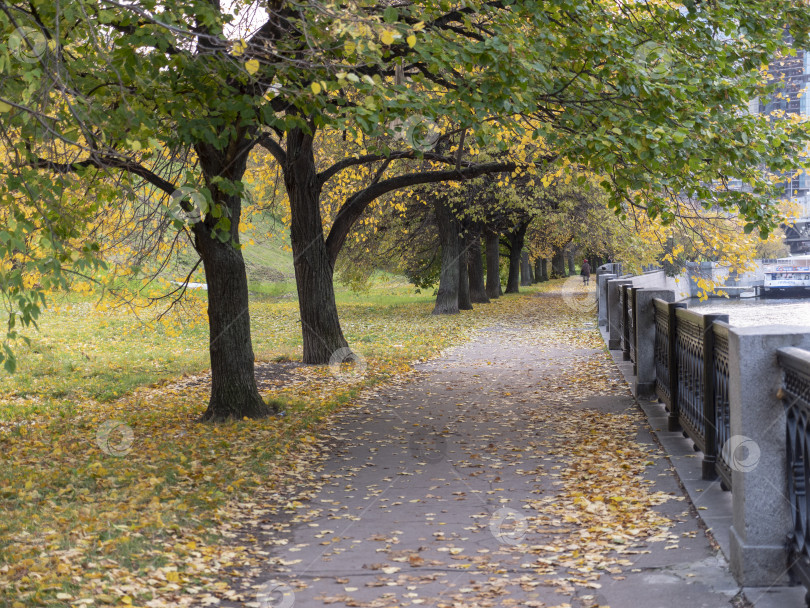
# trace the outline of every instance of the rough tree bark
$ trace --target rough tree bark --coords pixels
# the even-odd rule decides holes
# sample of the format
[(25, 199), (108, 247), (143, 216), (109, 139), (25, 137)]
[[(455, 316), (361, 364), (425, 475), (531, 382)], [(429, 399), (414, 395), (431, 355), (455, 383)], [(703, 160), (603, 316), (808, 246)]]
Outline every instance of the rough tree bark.
[(218, 220), (210, 216), (192, 226), (195, 246), (203, 262), (208, 290), (209, 346), (212, 382), (210, 400), (201, 420), (210, 421), (265, 417), (274, 411), (263, 400), (259, 394), (254, 375), (254, 353), (252, 347), (246, 269), (241, 250), (236, 247), (239, 243), (239, 223), (241, 211), (241, 202), (238, 196), (225, 194), (212, 180), (218, 176), (239, 182), (244, 174), (248, 149), (235, 145), (223, 151), (206, 144), (199, 144), (196, 150), (203, 174), (212, 194), (213, 202), (228, 211), (230, 222), (230, 239), (223, 243), (214, 233), (214, 227)]
[(529, 261), (529, 255), (527, 251), (522, 251), (521, 256), (520, 273), (521, 277), (520, 286), (529, 286), (533, 283), (533, 278), (531, 268)]
[(500, 237), (497, 232), (488, 230), (485, 237), (486, 245), (486, 259), (487, 265), (486, 288), (486, 293), (489, 298), (494, 299), (498, 298), (501, 294), (500, 279)]
[(290, 229), (303, 338), (303, 363), (327, 364), (338, 349), (348, 348), (348, 344), (342, 333), (336, 305), (333, 284), (333, 267), (324, 239), (320, 209), (320, 189), (313, 152), (313, 137), (299, 129), (293, 129), (287, 135), (287, 152), (283, 170), (285, 183), (291, 208), (291, 225)]
[(567, 276), (565, 269), (565, 255), (563, 249), (559, 249), (554, 251), (552, 258), (552, 278), (563, 278)]
[(489, 303), (484, 280), (484, 271), (481, 250), (481, 236), (479, 231), (473, 231), (468, 236), (468, 243), (467, 264), (470, 299), (472, 303)]
[(570, 246), (567, 251), (566, 254), (568, 266), (568, 270), (569, 276), (574, 276), (578, 273), (576, 273), (575, 263), (574, 259), (575, 251), (573, 246)]
[(442, 258), (439, 287), (433, 314), (457, 314), (459, 310), (459, 287), (460, 283), (459, 272), (460, 267), (459, 260), (461, 251), (459, 235), (458, 222), (443, 200), (435, 200), (434, 205), (434, 210), (439, 230)]
[(523, 222), (517, 226), (514, 230), (507, 234), (507, 239), (510, 247), (509, 260), (509, 273), (505, 293), (519, 293), (521, 252), (523, 248), (526, 231), (528, 227), (528, 222)]
[(546, 258), (537, 258), (535, 261), (535, 282), (543, 282), (548, 281), (548, 273), (547, 269), (548, 261)]
[(473, 309), (470, 291), (469, 278), (467, 267), (468, 246), (466, 239), (460, 238), (460, 254), (457, 262), (459, 266), (458, 273), (459, 279), (458, 306), (460, 310), (471, 310)]
[(460, 252), (458, 260), (459, 268), (459, 285), (458, 302), (460, 310), (473, 310), (470, 288), (468, 269), (468, 257), (470, 245), (470, 237), (469, 226), (460, 221), (456, 221), (459, 228), (459, 242)]

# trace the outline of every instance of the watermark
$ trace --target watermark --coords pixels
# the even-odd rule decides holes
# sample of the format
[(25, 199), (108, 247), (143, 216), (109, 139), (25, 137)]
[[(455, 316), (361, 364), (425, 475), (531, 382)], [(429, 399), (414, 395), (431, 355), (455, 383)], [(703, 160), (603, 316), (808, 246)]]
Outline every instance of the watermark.
[(362, 379), (367, 368), (367, 364), (364, 357), (347, 347), (342, 347), (333, 352), (329, 360), (329, 368), (332, 375), (338, 380), (342, 382), (356, 382)]
[(752, 471), (757, 467), (761, 455), (761, 451), (757, 443), (752, 439), (748, 437), (740, 435), (734, 435), (727, 440), (723, 446), (721, 454), (723, 459), (732, 470), (740, 472), (748, 472)]
[(446, 457), (447, 447), (445, 437), (434, 430), (420, 428), (412, 433), (409, 442), (409, 451), (412, 456), (421, 462), (425, 462), (433, 464), (440, 462)]
[(434, 148), (441, 135), (441, 131), (435, 122), (421, 115), (413, 115), (404, 120), (398, 119), (391, 122), (390, 127), (394, 132), (394, 136), (396, 140), (401, 141), (413, 149), (423, 152), (429, 151)]
[(8, 38), (8, 46), (9, 52), (21, 62), (31, 64), (39, 62), (48, 49), (48, 42), (43, 33), (31, 27), (22, 26), (14, 30)]
[(257, 592), (256, 597), (260, 608), (292, 608), (295, 603), (295, 594), (291, 587), (277, 581), (271, 580), (264, 583)]
[(507, 545), (518, 545), (524, 538), (528, 530), (528, 522), (525, 516), (518, 511), (508, 508), (500, 508), (492, 515), (489, 525), (490, 531), (499, 543)]
[(648, 41), (637, 48), (634, 54), (634, 61), (649, 77), (654, 79), (661, 78), (669, 74), (673, 61), (670, 51), (660, 43), (652, 41)]
[(168, 213), (171, 218), (187, 224), (192, 225), (202, 221), (204, 215), (208, 209), (208, 203), (204, 195), (195, 189), (189, 186), (182, 186), (173, 192), (170, 196), (169, 208)]
[(570, 276), (564, 283), (562, 287), (562, 296), (563, 300), (568, 307), (578, 312), (592, 312), (596, 310), (597, 304), (597, 296), (595, 288), (584, 284), (581, 276)]
[(106, 420), (98, 428), (96, 434), (96, 442), (102, 452), (112, 456), (123, 457), (131, 451), (134, 441), (134, 432), (132, 428), (124, 422), (116, 420)]

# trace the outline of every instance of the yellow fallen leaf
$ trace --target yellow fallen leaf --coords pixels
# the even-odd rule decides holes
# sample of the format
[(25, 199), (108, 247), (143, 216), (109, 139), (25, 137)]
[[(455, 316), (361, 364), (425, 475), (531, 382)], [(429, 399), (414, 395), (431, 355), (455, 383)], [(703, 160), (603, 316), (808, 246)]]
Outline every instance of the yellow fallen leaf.
[(112, 604), (116, 603), (116, 599), (113, 597), (107, 594), (96, 594), (95, 599), (104, 603), (108, 604)]

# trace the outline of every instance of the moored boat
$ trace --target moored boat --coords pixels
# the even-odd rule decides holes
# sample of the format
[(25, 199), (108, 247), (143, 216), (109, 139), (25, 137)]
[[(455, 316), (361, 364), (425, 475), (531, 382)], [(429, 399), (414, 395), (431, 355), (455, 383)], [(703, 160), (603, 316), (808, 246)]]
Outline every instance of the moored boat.
[(765, 276), (761, 295), (772, 297), (807, 296), (810, 292), (810, 256), (806, 255), (777, 259), (775, 263), (766, 265), (763, 270)]

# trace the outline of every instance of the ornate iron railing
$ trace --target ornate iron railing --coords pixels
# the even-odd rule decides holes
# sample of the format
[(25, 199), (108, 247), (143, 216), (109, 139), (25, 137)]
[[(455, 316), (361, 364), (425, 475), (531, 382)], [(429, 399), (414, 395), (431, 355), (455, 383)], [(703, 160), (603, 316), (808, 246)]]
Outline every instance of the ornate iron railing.
[(786, 467), (788, 478), (788, 495), (792, 509), (793, 530), (788, 539), (790, 554), (789, 562), (792, 575), (800, 580), (805, 587), (810, 588), (810, 508), (807, 490), (810, 486), (810, 401), (810, 352), (797, 348), (789, 347), (778, 350), (778, 360), (784, 372), (783, 385), (779, 393), (783, 401), (786, 412)]
[(715, 412), (716, 447), (718, 455), (716, 469), (721, 481), (721, 486), (728, 491), (732, 489), (731, 463), (727, 461), (734, 455), (727, 452), (726, 445), (731, 436), (730, 427), (729, 374), (729, 339), (728, 335), (729, 327), (726, 323), (717, 322), (712, 325), (714, 337), (713, 350), (713, 385)]
[(669, 335), (670, 320), (668, 303), (658, 298), (653, 299), (655, 332), (654, 345), (654, 357), (656, 373), (655, 388), (657, 397), (665, 406), (669, 412), (670, 406), (670, 389), (669, 374), (670, 370)]
[(704, 392), (703, 353), (704, 349), (703, 338), (704, 328), (701, 315), (687, 311), (677, 311), (676, 352), (678, 373), (678, 399), (679, 421), (701, 451), (705, 451), (705, 434), (703, 398)]
[(676, 309), (675, 343), (677, 371), (677, 402), (679, 421), (686, 435), (692, 439), (696, 448), (703, 452), (703, 479), (716, 479), (715, 465), (717, 457), (714, 388), (713, 350), (714, 336), (712, 325), (715, 321), (728, 321), (728, 315), (701, 314), (685, 309)]
[(668, 430), (674, 431), (679, 430), (677, 406), (677, 368), (675, 352), (674, 328), (676, 328), (675, 309), (687, 307), (685, 303), (669, 303), (656, 297), (653, 301), (655, 312), (655, 333), (654, 356), (656, 372), (655, 391), (658, 398), (665, 406), (668, 416)]

